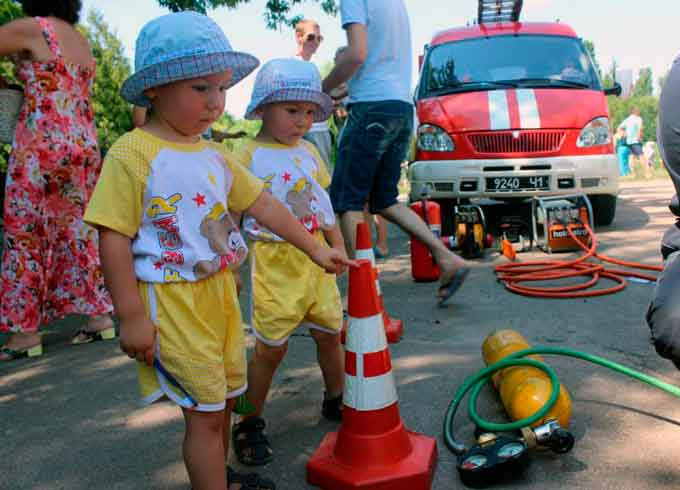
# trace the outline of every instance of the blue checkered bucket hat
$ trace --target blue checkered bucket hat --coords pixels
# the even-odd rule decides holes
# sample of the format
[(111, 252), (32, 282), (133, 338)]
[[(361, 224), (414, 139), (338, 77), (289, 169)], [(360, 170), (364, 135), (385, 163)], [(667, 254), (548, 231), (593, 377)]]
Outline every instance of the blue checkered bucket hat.
[(207, 16), (194, 12), (187, 11), (165, 15), (152, 20), (144, 26), (136, 41), (135, 62), (135, 72), (122, 84), (121, 95), (125, 100), (138, 106), (151, 107), (151, 100), (144, 95), (144, 91), (150, 88), (181, 80), (190, 79), (222, 72), (231, 69), (233, 73), (229, 87), (236, 84), (254, 70), (259, 64), (258, 59), (250, 54), (234, 51), (220, 27)]
[(332, 99), (322, 91), (321, 77), (317, 68), (313, 63), (293, 58), (275, 59), (265, 63), (257, 74), (250, 102), (246, 110), (245, 119), (261, 119), (256, 111), (264, 105), (275, 102), (294, 101), (312, 102), (318, 106), (313, 118), (315, 122), (324, 121), (330, 117), (333, 109)]

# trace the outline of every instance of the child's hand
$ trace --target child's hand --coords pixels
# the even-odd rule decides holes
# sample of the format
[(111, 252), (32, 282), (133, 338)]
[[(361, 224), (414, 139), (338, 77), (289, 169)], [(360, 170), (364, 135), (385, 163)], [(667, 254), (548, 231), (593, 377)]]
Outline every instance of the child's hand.
[(318, 265), (323, 268), (329, 273), (340, 274), (345, 270), (347, 266), (353, 267), (357, 267), (358, 265), (355, 261), (349, 260), (345, 252), (334, 248), (330, 248), (323, 246), (317, 246), (309, 257)]
[(120, 333), (120, 342), (121, 350), (126, 353), (129, 357), (152, 366), (154, 358), (154, 345), (156, 334), (156, 327), (146, 315), (134, 318), (121, 320)]

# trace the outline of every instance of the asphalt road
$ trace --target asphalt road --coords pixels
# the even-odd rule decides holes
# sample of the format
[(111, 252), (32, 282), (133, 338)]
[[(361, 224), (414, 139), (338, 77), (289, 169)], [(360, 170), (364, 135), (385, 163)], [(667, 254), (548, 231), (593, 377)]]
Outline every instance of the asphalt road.
[[(189, 489), (181, 455), (182, 419), (178, 410), (166, 403), (140, 409), (133, 363), (119, 351), (115, 341), (71, 348), (66, 342), (78, 320), (71, 319), (51, 328), (45, 337), (46, 353), (42, 358), (0, 364), (0, 489), (22, 490)], [(435, 285), (411, 282), (407, 238), (397, 229), (391, 229), (391, 259), (380, 263), (382, 288), (390, 315), (406, 321), (405, 338), (391, 347), (392, 363), (400, 401), (400, 413), (407, 427), (437, 439), (439, 454), (433, 490), (463, 488), (457, 478), (455, 457), (444, 446), (440, 431), (444, 413), (459, 384), (483, 366), (479, 349), (485, 337), (498, 328), (518, 329), (533, 344), (570, 347), (605, 357), (680, 386), (680, 373), (653, 352), (644, 316), (654, 286), (634, 283), (618, 294), (591, 299), (569, 300), (532, 299), (511, 294), (495, 281), (493, 266), (506, 261), (495, 253), (474, 262), (468, 281), (446, 309), (435, 308)], [(496, 488), (555, 490), (559, 488), (635, 490), (675, 490), (680, 488), (680, 470), (677, 457), (680, 446), (680, 401), (667, 394), (600, 367), (575, 360), (555, 357), (548, 359), (573, 397), (572, 431), (577, 440), (574, 450), (566, 455), (536, 454), (525, 478)], [(261, 471), (277, 481), (279, 490), (305, 490), (305, 464), (325, 434), (337, 426), (320, 418), (321, 379), (311, 338), (302, 333), (291, 340), (290, 351), (275, 380), (266, 413), (276, 458)], [(624, 184), (614, 225), (597, 230), (602, 249), (607, 255), (657, 264), (659, 238), (672, 219), (666, 207), (673, 191), (669, 181)], [(501, 421), (504, 413), (491, 390), (485, 390), (480, 405), (482, 414)], [(472, 427), (461, 409), (455, 428), (467, 444), (472, 443)], [(544, 258), (544, 253), (524, 253), (519, 259)]]

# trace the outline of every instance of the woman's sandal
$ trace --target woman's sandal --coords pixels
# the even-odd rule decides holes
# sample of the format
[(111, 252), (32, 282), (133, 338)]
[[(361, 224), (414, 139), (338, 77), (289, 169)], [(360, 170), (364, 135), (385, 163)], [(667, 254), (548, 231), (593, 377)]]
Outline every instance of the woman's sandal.
[(89, 343), (99, 340), (113, 340), (116, 336), (115, 327), (111, 327), (100, 331), (92, 332), (87, 330), (83, 328), (76, 332), (72, 338), (71, 343), (73, 345), (77, 345)]
[(37, 357), (43, 355), (43, 350), (42, 343), (41, 343), (34, 346), (26, 348), (16, 350), (5, 346), (0, 347), (0, 362), (15, 360), (20, 358), (27, 357)]
[(89, 325), (79, 330), (72, 336), (71, 343), (73, 345), (85, 344), (100, 340), (111, 340), (116, 337), (115, 326), (109, 316), (111, 323), (110, 327), (94, 331), (88, 329)]
[(227, 477), (228, 485), (237, 484), (241, 485), (240, 490), (275, 490), (276, 486), (272, 480), (262, 477), (255, 473), (251, 473), (245, 474), (237, 472), (227, 465)]
[(253, 466), (261, 466), (271, 461), (273, 456), (272, 449), (264, 431), (266, 425), (264, 420), (260, 417), (249, 417), (234, 426), (232, 433), (233, 448), (238, 460), (244, 465)]

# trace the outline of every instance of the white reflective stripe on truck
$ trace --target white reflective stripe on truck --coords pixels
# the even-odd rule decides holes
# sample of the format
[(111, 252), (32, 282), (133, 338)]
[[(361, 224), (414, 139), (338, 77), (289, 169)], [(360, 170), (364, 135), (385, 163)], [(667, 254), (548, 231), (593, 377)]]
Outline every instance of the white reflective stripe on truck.
[(505, 90), (492, 90), (487, 91), (488, 97), (488, 107), (490, 119), (490, 130), (501, 130), (510, 129), (510, 117), (506, 92)]
[(516, 89), (516, 95), (518, 103), (521, 128), (526, 129), (540, 128), (541, 124), (539, 112), (534, 89)]

